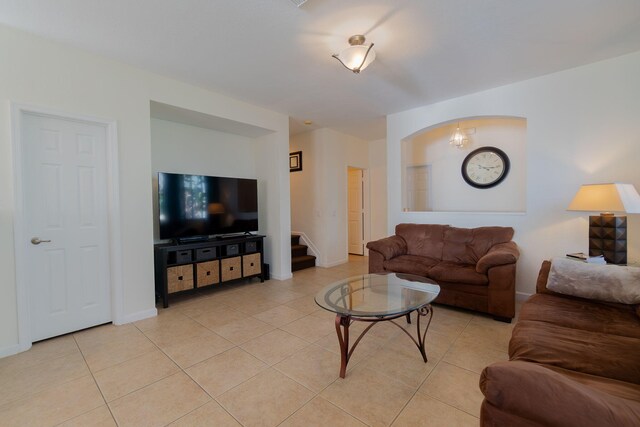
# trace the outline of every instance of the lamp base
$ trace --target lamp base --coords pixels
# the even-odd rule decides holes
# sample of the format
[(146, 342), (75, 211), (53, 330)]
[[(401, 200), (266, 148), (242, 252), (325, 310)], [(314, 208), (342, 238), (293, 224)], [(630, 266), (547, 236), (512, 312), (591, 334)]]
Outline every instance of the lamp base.
[(627, 216), (599, 215), (599, 216), (589, 216), (589, 256), (598, 256), (603, 255), (607, 263), (618, 264), (627, 264)]

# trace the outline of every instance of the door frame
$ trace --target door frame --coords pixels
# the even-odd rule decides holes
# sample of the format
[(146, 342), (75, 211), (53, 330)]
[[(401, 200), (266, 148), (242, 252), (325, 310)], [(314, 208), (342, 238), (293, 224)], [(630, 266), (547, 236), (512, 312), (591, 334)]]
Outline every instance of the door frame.
[(14, 209), (14, 238), (16, 297), (18, 336), (18, 352), (28, 350), (32, 344), (29, 302), (28, 267), (25, 242), (28, 236), (24, 211), (23, 154), (21, 128), (24, 115), (28, 114), (65, 120), (75, 121), (104, 127), (106, 132), (106, 151), (108, 243), (110, 280), (111, 310), (112, 322), (116, 324), (123, 323), (123, 286), (122, 277), (121, 238), (119, 182), (119, 167), (117, 125), (116, 121), (97, 117), (60, 111), (32, 105), (10, 102), (13, 169)]

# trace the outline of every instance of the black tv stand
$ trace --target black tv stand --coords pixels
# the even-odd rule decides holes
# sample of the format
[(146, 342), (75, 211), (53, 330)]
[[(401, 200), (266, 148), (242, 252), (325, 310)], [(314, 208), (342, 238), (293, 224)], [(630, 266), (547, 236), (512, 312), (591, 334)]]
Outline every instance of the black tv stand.
[(185, 292), (193, 292), (206, 287), (214, 287), (224, 283), (253, 278), (259, 278), (262, 283), (266, 278), (266, 269), (264, 265), (264, 235), (254, 235), (248, 236), (240, 234), (218, 240), (207, 237), (201, 241), (178, 244), (168, 243), (155, 245), (155, 284), (157, 296), (161, 298), (164, 308), (168, 307), (169, 295)]

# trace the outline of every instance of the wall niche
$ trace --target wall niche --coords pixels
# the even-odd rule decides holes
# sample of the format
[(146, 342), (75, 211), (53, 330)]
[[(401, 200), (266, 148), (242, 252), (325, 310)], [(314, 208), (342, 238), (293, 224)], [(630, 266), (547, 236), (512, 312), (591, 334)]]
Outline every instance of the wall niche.
[[(402, 211), (407, 212), (453, 212), (522, 213), (526, 211), (526, 136), (527, 122), (525, 118), (509, 117), (482, 117), (461, 119), (438, 124), (402, 140)], [(505, 179), (495, 187), (484, 189), (475, 188), (466, 183), (462, 176), (461, 168), (464, 160), (473, 150), (488, 146), (498, 148), (506, 153), (510, 162), (510, 169)], [(466, 134), (467, 140), (463, 148), (457, 148), (448, 142), (458, 127)]]

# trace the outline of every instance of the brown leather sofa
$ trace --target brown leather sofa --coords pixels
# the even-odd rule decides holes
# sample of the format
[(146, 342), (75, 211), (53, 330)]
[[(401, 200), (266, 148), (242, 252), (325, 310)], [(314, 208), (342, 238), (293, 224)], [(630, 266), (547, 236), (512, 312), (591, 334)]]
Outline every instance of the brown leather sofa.
[(396, 235), (368, 243), (369, 255), (369, 272), (382, 274), (391, 272), (413, 274), (433, 279), (440, 285), (441, 291), (435, 302), (474, 310), (492, 314), (496, 319), (510, 322), (515, 314), (515, 284), (516, 264), (519, 254), (516, 244), (512, 240), (514, 230), (509, 227), (456, 228), (447, 225), (425, 224), (397, 224), (395, 231)]
[(481, 427), (511, 426), (516, 427), (575, 427), (640, 426), (640, 310), (638, 306), (601, 302), (557, 294), (545, 288), (552, 263), (545, 261), (540, 271), (537, 284), (537, 293), (528, 299), (523, 305), (509, 345), (510, 361), (493, 364), (484, 369), (479, 384), (485, 397), (481, 409)]

